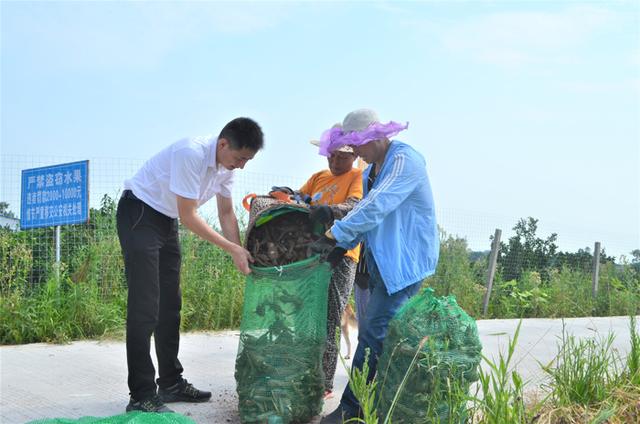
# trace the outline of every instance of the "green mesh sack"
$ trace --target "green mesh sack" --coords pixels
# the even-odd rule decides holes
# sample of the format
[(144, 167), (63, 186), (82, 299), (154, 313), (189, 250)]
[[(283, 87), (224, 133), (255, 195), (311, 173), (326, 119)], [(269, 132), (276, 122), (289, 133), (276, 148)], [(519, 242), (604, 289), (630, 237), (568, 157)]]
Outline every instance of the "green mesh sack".
[(318, 256), (280, 267), (260, 268), (254, 267), (246, 281), (240, 339), (235, 370), (240, 416), (242, 423), (297, 423), (306, 422), (321, 412), (324, 387), (324, 374), (322, 370), (322, 356), (325, 348), (328, 286), (331, 271), (327, 263), (320, 263)]
[(192, 419), (176, 413), (156, 413), (134, 412), (108, 417), (84, 417), (77, 419), (53, 418), (55, 419), (43, 419), (30, 422), (29, 424), (196, 424)]
[(383, 350), (378, 366), (378, 380), (379, 390), (378, 407), (381, 418), (389, 415), (393, 424), (448, 423), (466, 423), (466, 400), (471, 383), (477, 381), (482, 347), (474, 319), (458, 306), (453, 296), (435, 297), (432, 289), (426, 288), (401, 308), (390, 323)]

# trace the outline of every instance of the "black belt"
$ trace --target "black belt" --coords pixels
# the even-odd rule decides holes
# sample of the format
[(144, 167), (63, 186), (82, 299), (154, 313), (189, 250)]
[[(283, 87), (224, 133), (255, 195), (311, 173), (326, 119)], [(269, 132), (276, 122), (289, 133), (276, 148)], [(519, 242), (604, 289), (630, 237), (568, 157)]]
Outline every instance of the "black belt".
[(165, 219), (172, 221), (173, 221), (177, 220), (168, 216), (158, 211), (137, 197), (131, 190), (127, 189), (122, 192), (122, 194), (121, 198), (124, 199), (135, 200), (142, 203), (151, 210), (159, 215)]
[(128, 199), (135, 200), (141, 201), (140, 200), (132, 191), (127, 189), (128, 190), (124, 190), (121, 197), (124, 199)]

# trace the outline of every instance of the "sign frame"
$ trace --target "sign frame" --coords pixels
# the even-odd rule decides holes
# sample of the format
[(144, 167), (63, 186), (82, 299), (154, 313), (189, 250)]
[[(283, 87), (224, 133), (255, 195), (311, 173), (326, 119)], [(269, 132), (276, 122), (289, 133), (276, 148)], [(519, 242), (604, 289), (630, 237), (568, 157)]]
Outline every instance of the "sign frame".
[(21, 185), (20, 228), (27, 229), (88, 223), (90, 218), (89, 213), (89, 160), (79, 161), (22, 170)]

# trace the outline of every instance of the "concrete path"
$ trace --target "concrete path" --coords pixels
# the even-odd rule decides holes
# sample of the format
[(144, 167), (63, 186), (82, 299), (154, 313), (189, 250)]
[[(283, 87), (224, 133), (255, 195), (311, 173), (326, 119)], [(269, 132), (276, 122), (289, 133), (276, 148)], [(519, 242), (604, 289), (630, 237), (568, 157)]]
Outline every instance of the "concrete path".
[[(123, 413), (128, 400), (126, 378), (125, 343), (118, 341), (84, 341), (63, 345), (36, 344), (0, 347), (0, 423), (23, 423), (40, 418), (78, 418), (84, 416), (111, 416)], [(239, 335), (237, 330), (213, 333), (191, 333), (182, 335), (180, 359), (185, 369), (185, 377), (197, 387), (214, 392), (212, 401), (204, 404), (170, 404), (171, 408), (190, 417), (197, 423), (239, 423), (234, 375), (235, 360)], [(543, 378), (538, 362), (549, 363), (557, 352), (557, 343), (562, 333), (563, 324), (562, 320), (530, 319), (523, 322), (514, 362), (525, 379), (531, 382), (529, 388), (534, 391)], [(625, 317), (568, 319), (564, 321), (568, 333), (581, 337), (605, 336), (611, 331), (616, 337), (613, 347), (625, 355), (630, 346), (629, 319)], [(486, 357), (497, 357), (498, 352), (505, 351), (509, 337), (513, 336), (518, 320), (488, 320), (477, 322)], [(341, 393), (347, 382), (346, 370), (339, 363), (335, 383), (337, 395), (325, 403), (325, 412), (333, 410), (337, 405)], [(355, 333), (351, 335), (354, 349), (357, 337)], [(342, 352), (347, 352), (343, 342)]]

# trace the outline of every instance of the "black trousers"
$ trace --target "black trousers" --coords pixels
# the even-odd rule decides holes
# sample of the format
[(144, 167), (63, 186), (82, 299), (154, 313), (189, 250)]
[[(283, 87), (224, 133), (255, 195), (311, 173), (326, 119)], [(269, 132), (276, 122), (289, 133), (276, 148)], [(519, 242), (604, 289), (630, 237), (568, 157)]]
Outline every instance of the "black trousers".
[(162, 387), (168, 387), (181, 380), (183, 369), (178, 359), (181, 300), (180, 281), (181, 254), (179, 245), (177, 220), (165, 216), (138, 199), (129, 191), (125, 191), (119, 202), (117, 210), (117, 230), (124, 258), (125, 270), (128, 292), (126, 331), (126, 344), (128, 371), (128, 384), (131, 396), (136, 400), (142, 400), (156, 394), (155, 370), (150, 353), (150, 340), (153, 333), (158, 364), (159, 377), (156, 384)]

